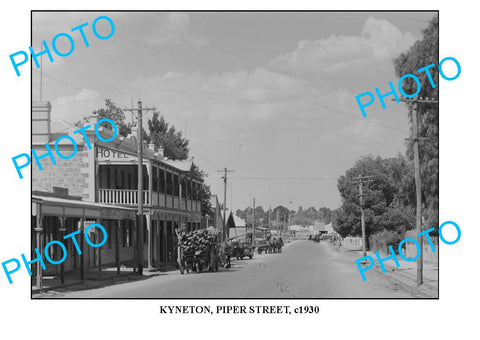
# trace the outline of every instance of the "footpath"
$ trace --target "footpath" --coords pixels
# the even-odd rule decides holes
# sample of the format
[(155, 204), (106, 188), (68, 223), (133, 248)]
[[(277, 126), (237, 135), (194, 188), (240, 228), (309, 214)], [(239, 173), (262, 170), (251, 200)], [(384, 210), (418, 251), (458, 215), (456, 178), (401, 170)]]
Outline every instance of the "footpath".
[(116, 267), (109, 267), (103, 268), (101, 273), (97, 270), (86, 271), (84, 275), (84, 279), (82, 282), (79, 271), (65, 273), (64, 278), (64, 284), (61, 283), (60, 275), (44, 276), (43, 280), (42, 288), (38, 289), (35, 284), (36, 284), (35, 277), (32, 277), (32, 298), (37, 298), (48, 297), (48, 292), (57, 293), (68, 291), (74, 291), (98, 288), (125, 282), (146, 280), (152, 277), (162, 275), (167, 271), (175, 270), (175, 266), (170, 266), (161, 271), (150, 271), (144, 268), (142, 277), (138, 273), (134, 272), (132, 267), (121, 267), (119, 274)]
[[(406, 289), (415, 293), (415, 294), (425, 298), (439, 298), (439, 277), (438, 264), (423, 261), (423, 283), (419, 287), (416, 282), (417, 278), (417, 266), (416, 262), (408, 262), (397, 256), (400, 267), (397, 267), (394, 260), (390, 260), (383, 262), (386, 272), (384, 273), (377, 260), (376, 254), (372, 251), (367, 251), (367, 256), (370, 256), (375, 259), (375, 266), (371, 269), (384, 276), (390, 281), (393, 282)], [(362, 251), (355, 250), (350, 252), (358, 254), (357, 258), (361, 258), (363, 255)], [(340, 250), (349, 251), (347, 250), (340, 247)], [(384, 254), (383, 254), (382, 258), (389, 256)], [(368, 271), (365, 274), (368, 280)]]

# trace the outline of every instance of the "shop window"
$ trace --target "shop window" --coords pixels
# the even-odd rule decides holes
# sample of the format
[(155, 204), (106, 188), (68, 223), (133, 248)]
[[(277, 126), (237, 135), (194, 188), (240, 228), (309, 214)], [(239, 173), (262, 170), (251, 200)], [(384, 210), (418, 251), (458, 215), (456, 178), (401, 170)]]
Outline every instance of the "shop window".
[(107, 237), (108, 249), (111, 249), (112, 247), (112, 241), (113, 235), (112, 230), (112, 226), (110, 221), (108, 221), (107, 228)]
[(130, 247), (131, 237), (131, 228), (130, 223), (126, 223), (126, 224), (122, 230), (122, 241), (123, 247)]

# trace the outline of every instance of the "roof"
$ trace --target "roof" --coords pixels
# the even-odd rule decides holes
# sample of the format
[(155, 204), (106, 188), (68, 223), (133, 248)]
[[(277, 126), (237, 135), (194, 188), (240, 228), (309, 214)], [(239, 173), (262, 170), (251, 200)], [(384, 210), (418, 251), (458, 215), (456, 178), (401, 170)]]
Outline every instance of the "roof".
[(323, 229), (323, 230), (328, 232), (329, 233), (333, 233), (336, 231), (333, 228), (332, 223), (328, 223), (330, 224), (325, 225)]
[[(127, 137), (118, 135), (112, 142), (105, 142), (97, 138), (95, 141), (95, 145), (108, 149), (112, 149), (132, 154), (136, 158), (138, 146), (136, 136), (131, 135)], [(144, 141), (143, 144), (143, 155), (144, 157), (169, 166), (182, 172), (188, 172), (192, 169), (193, 163), (193, 158), (185, 160), (172, 160), (162, 156), (161, 154), (150, 149)], [(83, 137), (81, 133), (74, 134), (73, 132), (79, 129), (79, 127), (64, 121), (51, 121), (51, 134), (55, 139), (62, 135), (71, 135), (78, 144), (83, 143)], [(104, 139), (110, 139), (113, 135), (113, 130), (103, 127), (99, 127), (99, 132)], [(66, 140), (62, 140), (59, 144), (69, 144), (70, 142)], [(94, 124), (90, 123), (92, 127), (85, 132), (93, 131)]]
[(302, 227), (304, 226), (298, 225), (291, 225), (290, 227), (289, 225), (289, 230), (302, 231), (306, 231), (310, 229), (306, 228)]
[(191, 159), (183, 160), (177, 160), (163, 159), (162, 162), (167, 164), (180, 170), (186, 172), (190, 171), (193, 165), (193, 158), (189, 158)]
[(233, 217), (234, 227), (246, 227), (246, 225), (245, 221), (236, 215), (232, 213), (231, 214), (232, 219)]

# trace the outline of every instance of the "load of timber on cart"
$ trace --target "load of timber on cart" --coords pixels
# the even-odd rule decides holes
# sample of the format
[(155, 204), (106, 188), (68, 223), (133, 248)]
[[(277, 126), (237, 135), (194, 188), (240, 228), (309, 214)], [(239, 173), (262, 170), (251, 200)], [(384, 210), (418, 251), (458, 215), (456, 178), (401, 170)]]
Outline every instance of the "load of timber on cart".
[(222, 248), (221, 233), (218, 229), (211, 228), (196, 230), (186, 233), (185, 232), (177, 233), (178, 242), (177, 253), (177, 262), (181, 273), (193, 271), (201, 271), (205, 268), (210, 271), (217, 271), (222, 262), (220, 252)]

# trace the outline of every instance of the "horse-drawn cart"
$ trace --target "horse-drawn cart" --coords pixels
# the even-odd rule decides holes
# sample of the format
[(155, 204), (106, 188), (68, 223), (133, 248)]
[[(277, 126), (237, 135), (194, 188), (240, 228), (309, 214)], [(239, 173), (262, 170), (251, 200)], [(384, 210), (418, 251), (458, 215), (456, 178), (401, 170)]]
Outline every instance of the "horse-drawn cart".
[(229, 261), (231, 253), (225, 243), (221, 241), (221, 232), (213, 228), (197, 230), (188, 233), (180, 233), (176, 232), (178, 240), (177, 253), (177, 263), (181, 274), (188, 273), (191, 271), (200, 272), (204, 269), (213, 272), (218, 271), (220, 265), (228, 269), (231, 261)]

